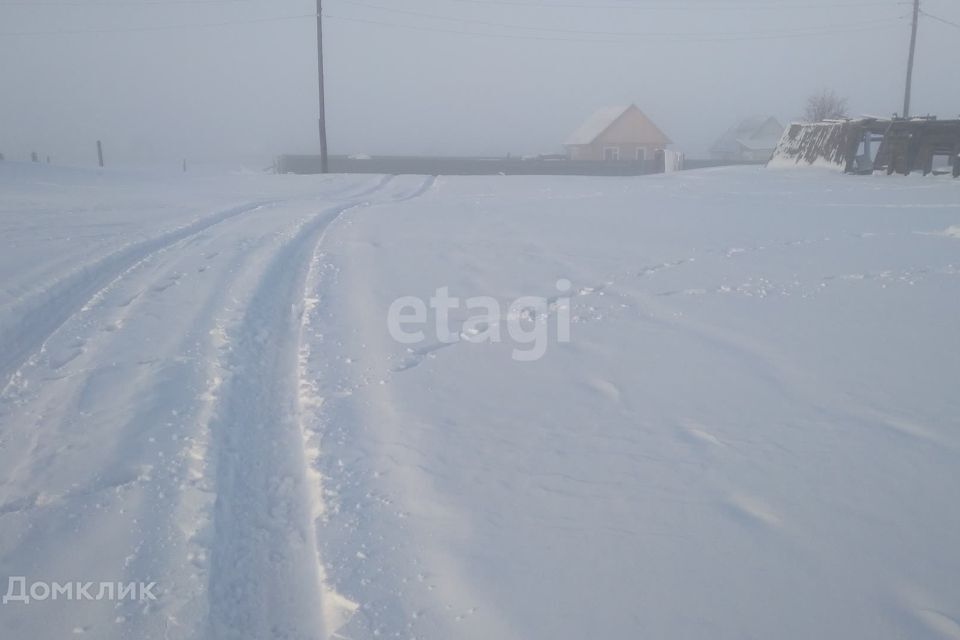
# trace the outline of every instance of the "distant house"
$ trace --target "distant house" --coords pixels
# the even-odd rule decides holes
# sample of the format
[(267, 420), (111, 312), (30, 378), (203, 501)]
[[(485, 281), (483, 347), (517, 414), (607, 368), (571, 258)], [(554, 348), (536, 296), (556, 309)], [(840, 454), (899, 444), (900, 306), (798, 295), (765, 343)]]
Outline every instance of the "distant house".
[(711, 149), (711, 155), (714, 159), (744, 162), (764, 162), (770, 159), (783, 133), (785, 128), (776, 118), (768, 116), (754, 116), (745, 119), (725, 133), (714, 145)]
[(643, 162), (654, 158), (658, 151), (662, 151), (672, 142), (636, 105), (602, 108), (587, 119), (580, 128), (569, 137), (564, 145), (570, 160), (617, 162), (615, 161)]

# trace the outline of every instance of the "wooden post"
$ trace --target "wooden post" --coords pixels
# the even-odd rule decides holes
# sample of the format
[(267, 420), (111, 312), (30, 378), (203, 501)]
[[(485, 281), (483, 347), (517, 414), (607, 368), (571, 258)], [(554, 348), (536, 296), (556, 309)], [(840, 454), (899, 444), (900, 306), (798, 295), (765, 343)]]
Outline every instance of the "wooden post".
[(322, 30), (322, 0), (317, 0), (316, 4), (317, 18), (318, 73), (319, 93), (319, 129), (321, 160), (321, 173), (327, 174), (328, 170), (328, 160), (327, 139), (325, 109), (325, 94), (324, 71)]
[(104, 161), (102, 143), (100, 140), (97, 140), (97, 144), (98, 162), (100, 168), (104, 168)]
[(920, 0), (914, 0), (912, 29), (908, 61), (903, 113), (903, 118), (907, 120), (910, 116), (913, 69), (914, 65), (916, 47), (920, 6)]
[(917, 151), (911, 143), (911, 139), (904, 142), (902, 154), (903, 164), (902, 162), (901, 173), (905, 176), (909, 176), (915, 167), (917, 156)]

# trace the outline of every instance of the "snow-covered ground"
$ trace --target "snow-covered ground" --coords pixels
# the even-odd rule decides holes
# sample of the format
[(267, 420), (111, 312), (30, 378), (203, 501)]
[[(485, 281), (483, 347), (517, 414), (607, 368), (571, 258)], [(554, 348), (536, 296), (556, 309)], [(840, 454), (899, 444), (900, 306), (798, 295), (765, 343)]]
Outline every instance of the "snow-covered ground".
[[(960, 638), (960, 194), (960, 181), (944, 178), (850, 177), (814, 170), (719, 169), (639, 178), (183, 175), (83, 171), (0, 162), (0, 597), (15, 577), (25, 584), (155, 582), (156, 599), (13, 599), (0, 605), (0, 638), (260, 639), (351, 638), (496, 639), (626, 638)], [(497, 342), (437, 340), (439, 323), (458, 331), (471, 316), (462, 306), (445, 322), (429, 309), (421, 344), (402, 344), (388, 330), (389, 307), (405, 295), (428, 300), (444, 287), (455, 297), (492, 296), (504, 307), (526, 295), (545, 299), (543, 358), (523, 362), (507, 330)]]

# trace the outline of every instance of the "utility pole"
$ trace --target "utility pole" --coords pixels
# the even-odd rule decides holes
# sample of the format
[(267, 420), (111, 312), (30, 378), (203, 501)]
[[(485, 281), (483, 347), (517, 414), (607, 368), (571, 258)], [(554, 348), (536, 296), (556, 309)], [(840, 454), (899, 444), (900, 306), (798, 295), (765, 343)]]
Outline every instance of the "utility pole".
[(322, 0), (317, 0), (317, 28), (318, 62), (319, 102), (319, 132), (321, 148), (321, 173), (328, 173), (328, 158), (325, 107), (324, 69), (323, 56), (322, 17)]
[(903, 118), (909, 118), (910, 114), (910, 109), (913, 71), (917, 38), (919, 16), (920, 12), (920, 0), (914, 0), (912, 30), (906, 80), (903, 114)]

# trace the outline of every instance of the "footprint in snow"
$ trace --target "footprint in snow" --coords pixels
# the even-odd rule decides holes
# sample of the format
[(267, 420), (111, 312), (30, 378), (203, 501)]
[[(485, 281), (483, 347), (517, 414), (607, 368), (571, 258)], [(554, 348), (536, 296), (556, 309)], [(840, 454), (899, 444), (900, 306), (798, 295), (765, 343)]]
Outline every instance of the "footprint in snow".
[(425, 359), (429, 357), (435, 357), (435, 353), (457, 343), (452, 342), (448, 343), (438, 343), (414, 349), (408, 349), (409, 355), (398, 365), (391, 369), (394, 373), (398, 373), (412, 369), (422, 364)]
[(944, 638), (948, 638), (952, 640), (960, 640), (960, 623), (953, 618), (937, 610), (924, 608), (918, 608), (911, 613), (925, 626), (932, 631)]
[(123, 308), (128, 307), (142, 295), (142, 291), (136, 293), (130, 297), (121, 302), (117, 306)]
[(71, 362), (84, 353), (85, 342), (79, 341), (62, 350), (57, 350), (51, 353), (48, 360), (50, 369), (54, 370), (58, 370)]
[(780, 528), (782, 524), (782, 519), (768, 507), (756, 498), (742, 494), (734, 494), (727, 499), (726, 505), (730, 511), (736, 518), (749, 525), (770, 528)]
[(611, 402), (618, 404), (622, 403), (622, 395), (620, 389), (614, 383), (604, 379), (597, 378), (588, 381), (587, 385), (593, 390)]
[(712, 447), (724, 447), (724, 444), (715, 436), (707, 431), (699, 425), (691, 423), (685, 427), (683, 432), (687, 439), (698, 445)]
[(645, 267), (641, 269), (637, 274), (640, 277), (646, 277), (651, 276), (662, 271), (682, 266), (690, 262), (694, 262), (696, 258), (690, 258), (669, 262), (665, 262), (658, 264)]
[(117, 320), (107, 323), (102, 329), (103, 332), (112, 333), (120, 330), (124, 324), (121, 320)]
[(902, 611), (917, 622), (919, 626), (924, 627), (932, 636), (953, 640), (960, 640), (960, 621), (952, 613), (947, 613), (938, 598), (932, 597), (917, 585), (902, 585), (897, 589), (900, 593), (895, 596)]
[(183, 276), (183, 274), (176, 274), (169, 277), (163, 282), (152, 287), (153, 292), (161, 293), (165, 291), (178, 283)]

